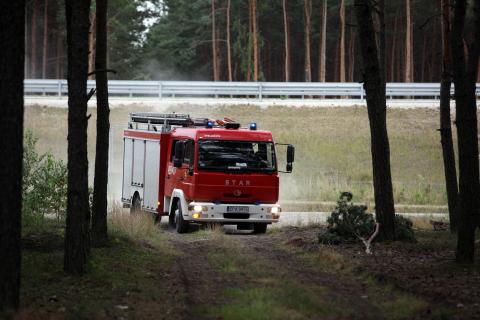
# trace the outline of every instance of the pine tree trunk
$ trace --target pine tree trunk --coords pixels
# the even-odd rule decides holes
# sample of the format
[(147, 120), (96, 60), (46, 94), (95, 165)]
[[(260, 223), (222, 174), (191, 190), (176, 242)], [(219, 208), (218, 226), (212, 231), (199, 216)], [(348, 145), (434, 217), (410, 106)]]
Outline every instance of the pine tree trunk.
[(212, 53), (213, 75), (213, 80), (218, 82), (219, 78), (218, 62), (217, 60), (218, 56), (217, 55), (217, 49), (216, 28), (216, 17), (215, 0), (212, 0), (211, 6), (212, 28)]
[(216, 39), (217, 43), (216, 48), (216, 53), (217, 59), (216, 57), (217, 64), (218, 80), (221, 81), (222, 75), (222, 60), (220, 44), (220, 32), (218, 24), (217, 23), (216, 35)]
[(227, 57), (228, 75), (228, 79), (229, 81), (233, 81), (232, 68), (231, 45), (231, 25), (230, 21), (231, 17), (231, 0), (228, 0), (227, 5), (227, 31), (226, 29), (227, 35)]
[(326, 40), (327, 18), (327, 0), (321, 0), (321, 6), (320, 15), (321, 19), (319, 35), (319, 57), (318, 78), (318, 82), (326, 82)]
[(412, 10), (411, 8), (412, 0), (405, 0), (406, 8), (406, 27), (405, 36), (406, 34), (405, 41), (405, 77), (404, 81), (409, 83), (414, 81), (413, 66), (413, 34), (412, 21), (411, 14)]
[(339, 60), (338, 73), (339, 71), (338, 80), (340, 82), (345, 82), (345, 0), (341, 0), (340, 5), (339, 17), (340, 21), (339, 32)]
[(380, 223), (380, 238), (383, 240), (393, 240), (395, 236), (395, 215), (390, 164), (390, 155), (388, 135), (386, 123), (386, 108), (385, 83), (380, 64), (372, 14), (373, 10), (372, 3), (368, 0), (355, 0), (354, 4), (357, 20), (357, 29), (359, 36), (359, 40), (364, 71), (364, 85), (366, 93), (367, 107), (371, 133), (371, 149), (373, 169), (373, 181), (375, 201), (376, 220)]
[(23, 119), (24, 113), (23, 90), (25, 51), (25, 1), (21, 0), (0, 2), (0, 42), (6, 46), (0, 53), (0, 104), (1, 108), (0, 117), (0, 149), (4, 155), (0, 159), (0, 182), (2, 186), (2, 192), (0, 192), (0, 253), (1, 260), (0, 267), (0, 314), (9, 313), (19, 307), (21, 256), (22, 167), (23, 151)]
[(56, 60), (56, 78), (59, 79), (63, 79), (63, 35), (59, 29), (57, 32), (56, 55), (57, 55)]
[(457, 228), (458, 214), (457, 215), (458, 189), (457, 176), (453, 143), (451, 122), (450, 103), (451, 78), (452, 74), (451, 65), (452, 65), (451, 56), (451, 47), (450, 40), (451, 36), (450, 15), (451, 5), (450, 0), (440, 0), (442, 15), (442, 43), (443, 63), (441, 84), (440, 97), (440, 129), (444, 168), (449, 213), (450, 227), (451, 232), (455, 232)]
[(380, 66), (381, 70), (382, 82), (386, 82), (386, 46), (385, 37), (386, 39), (385, 30), (385, 7), (384, 0), (378, 0), (378, 4), (379, 32), (379, 58)]
[(395, 80), (396, 53), (397, 32), (398, 22), (398, 12), (395, 16), (394, 22), (394, 26), (392, 38), (391, 54), (390, 65), (390, 72), (389, 81), (394, 82)]
[(95, 166), (94, 189), (92, 211), (92, 238), (94, 246), (101, 246), (105, 244), (108, 238), (107, 231), (107, 201), (108, 167), (109, 135), (110, 126), (109, 117), (108, 87), (107, 66), (107, 16), (108, 0), (96, 0), (96, 52), (95, 61), (97, 97), (97, 130), (96, 145)]
[[(96, 16), (94, 12), (91, 12), (90, 22), (89, 39), (89, 51), (88, 68), (88, 72), (89, 74), (93, 72), (94, 71), (95, 55), (95, 49), (96, 43), (95, 39), (96, 37), (95, 33), (96, 27)], [(94, 75), (90, 75), (87, 79), (93, 80), (94, 79)]]
[(71, 274), (83, 274), (85, 271), (90, 242), (89, 228), (90, 224), (90, 215), (88, 185), (87, 131), (88, 120), (86, 115), (87, 109), (87, 81), (89, 45), (89, 21), (90, 1), (65, 0), (67, 29), (68, 72), (67, 70), (68, 89), (68, 191), (64, 262), (64, 270)]
[(475, 231), (479, 223), (480, 195), (479, 168), (477, 115), (475, 88), (476, 73), (478, 66), (478, 57), (480, 41), (480, 8), (477, 0), (474, 7), (475, 39), (472, 49), (468, 53), (469, 59), (468, 63), (465, 56), (463, 34), (465, 25), (466, 5), (466, 0), (456, 0), (452, 28), (452, 64), (456, 106), (456, 120), (458, 141), (459, 163), (459, 180), (458, 233), (456, 260), (461, 263), (473, 263), (475, 247)]
[(48, 0), (45, 0), (44, 9), (44, 19), (43, 46), (42, 67), (42, 79), (46, 79), (47, 75), (48, 47)]
[(348, 54), (349, 58), (348, 69), (348, 77), (347, 81), (352, 82), (354, 81), (354, 76), (355, 56), (355, 41), (356, 37), (355, 35), (355, 31), (352, 27), (350, 30), (349, 41), (349, 47)]
[(422, 38), (422, 45), (421, 64), (421, 68), (420, 73), (421, 71), (420, 80), (421, 82), (425, 82), (425, 69), (427, 69), (426, 52), (426, 44), (427, 40), (426, 39), (427, 37), (424, 31), (423, 33)]
[(30, 61), (31, 65), (30, 72), (31, 70), (30, 78), (34, 79), (38, 76), (36, 76), (36, 72), (37, 64), (36, 66), (37, 58), (37, 27), (38, 5), (38, 0), (33, 0), (32, 20), (31, 29), (31, 54)]
[(305, 82), (312, 82), (311, 69), (311, 13), (311, 0), (304, 0), (304, 42), (305, 40), (304, 58)]
[(287, 4), (287, 0), (283, 0), (282, 2), (283, 8), (284, 30), (284, 35), (285, 57), (284, 62), (285, 78), (285, 82), (289, 82), (290, 80), (290, 49), (289, 36), (290, 38), (289, 29), (288, 17)]
[(404, 78), (405, 72), (403, 69), (404, 67), (403, 65), (405, 61), (404, 57), (405, 55), (405, 41), (399, 37), (398, 36), (398, 40), (397, 44), (398, 48), (397, 53), (398, 58), (397, 59), (396, 68), (397, 82), (404, 82)]
[(253, 33), (253, 29), (252, 24), (253, 26), (252, 7), (252, 2), (253, 1), (249, 0), (248, 4), (249, 16), (249, 20), (248, 18), (249, 24), (248, 42), (247, 49), (248, 52), (247, 57), (247, 72), (246, 77), (247, 81), (251, 81), (252, 64), (253, 40), (252, 42)]
[(259, 77), (259, 57), (258, 38), (257, 17), (257, 4), (256, 0), (251, 0), (252, 6), (252, 19), (253, 41), (253, 79), (254, 81), (258, 81)]

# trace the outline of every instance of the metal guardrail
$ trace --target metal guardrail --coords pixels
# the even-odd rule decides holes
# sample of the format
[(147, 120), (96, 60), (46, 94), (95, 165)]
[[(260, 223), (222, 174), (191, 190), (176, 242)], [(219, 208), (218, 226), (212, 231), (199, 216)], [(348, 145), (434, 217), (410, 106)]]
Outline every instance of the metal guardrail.
[[(145, 81), (109, 80), (109, 95), (115, 97), (134, 97), (169, 98), (204, 98), (208, 97), (241, 98), (255, 98), (259, 100), (266, 98), (303, 98), (308, 97), (343, 98), (364, 100), (365, 94), (362, 83), (304, 82), (222, 82), (200, 81)], [(388, 99), (409, 98), (438, 99), (440, 92), (440, 83), (387, 83), (386, 90), (386, 95)], [(55, 80), (25, 79), (24, 84), (25, 95), (38, 95), (62, 97), (67, 95), (67, 80)], [(87, 86), (89, 90), (95, 87), (95, 81), (89, 80)], [(477, 96), (480, 96), (480, 84), (477, 84)]]

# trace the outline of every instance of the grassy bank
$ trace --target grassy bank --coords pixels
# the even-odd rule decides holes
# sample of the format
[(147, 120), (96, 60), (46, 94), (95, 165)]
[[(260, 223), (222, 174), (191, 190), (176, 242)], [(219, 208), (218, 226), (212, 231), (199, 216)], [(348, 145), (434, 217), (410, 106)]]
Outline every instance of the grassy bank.
[[(349, 190), (353, 192), (355, 201), (373, 204), (373, 198), (369, 127), (366, 108), (311, 108), (236, 106), (213, 107), (197, 106), (184, 106), (168, 109), (169, 112), (185, 112), (197, 116), (220, 118), (227, 116), (246, 124), (251, 121), (256, 121), (260, 129), (267, 129), (272, 131), (277, 142), (291, 143), (296, 146), (296, 160), (293, 174), (281, 174), (281, 200), (335, 201), (341, 191)], [(388, 125), (391, 148), (391, 157), (395, 199), (396, 203), (421, 205), (426, 204), (445, 205), (446, 201), (440, 140), (438, 129), (439, 112), (431, 109), (388, 109)], [(36, 106), (26, 108), (26, 127), (31, 129), (39, 139), (38, 146), (40, 151), (48, 150), (58, 157), (66, 159), (67, 109), (45, 108)], [(111, 120), (113, 128), (113, 157), (109, 191), (119, 195), (121, 188), (122, 142), (121, 127), (125, 126), (128, 120), (128, 113), (136, 111), (156, 111), (152, 108), (133, 106), (126, 106), (112, 109)], [(91, 176), (93, 171), (95, 131), (95, 109), (88, 109), (92, 116), (89, 127), (89, 154)], [(282, 148), (280, 158), (281, 160), (284, 152)]]
[[(151, 236), (145, 235), (143, 242), (131, 237), (125, 222), (120, 224), (118, 220), (110, 226), (110, 244), (103, 248), (92, 248), (87, 274), (81, 277), (65, 275), (63, 271), (63, 241), (64, 229), (62, 221), (50, 221), (42, 225), (41, 229), (31, 228), (23, 235), (21, 306), (17, 319), (106, 319), (155, 318), (156, 314), (169, 314), (175, 306), (159, 298), (167, 296), (169, 287), (160, 285), (167, 274), (175, 254), (168, 250), (163, 250), (160, 255), (148, 242), (150, 241), (159, 242), (159, 235)], [(134, 224), (128, 228), (143, 230)]]

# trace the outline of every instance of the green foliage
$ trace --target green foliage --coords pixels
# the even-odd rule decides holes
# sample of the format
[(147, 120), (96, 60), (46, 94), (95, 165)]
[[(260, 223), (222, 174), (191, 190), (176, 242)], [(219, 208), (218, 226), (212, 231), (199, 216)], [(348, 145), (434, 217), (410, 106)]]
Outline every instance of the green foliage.
[(413, 224), (411, 220), (402, 216), (396, 214), (395, 219), (395, 239), (399, 241), (413, 242), (417, 242), (414, 234), (413, 227), (412, 229)]
[[(337, 206), (327, 220), (328, 225), (327, 230), (320, 233), (318, 237), (320, 243), (329, 244), (336, 244), (348, 242), (354, 242), (359, 241), (359, 237), (366, 238), (373, 234), (375, 227), (375, 219), (373, 215), (367, 212), (367, 206), (363, 205), (357, 205), (352, 202), (353, 195), (349, 192), (342, 192), (337, 202)], [(412, 227), (413, 225), (409, 219), (399, 215), (395, 215), (395, 239), (401, 241), (416, 242)]]
[(25, 224), (36, 224), (40, 222), (46, 214), (55, 214), (57, 218), (63, 217), (66, 211), (67, 189), (67, 168), (63, 161), (55, 159), (50, 153), (40, 154), (35, 150), (37, 139), (33, 136), (32, 132), (27, 131), (24, 141), (23, 180), (22, 192), (23, 202), (23, 206), (22, 211)]
[(319, 240), (321, 243), (336, 244), (343, 242), (353, 242), (358, 241), (358, 236), (363, 237), (367, 237), (374, 232), (375, 220), (372, 214), (366, 212), (368, 206), (360, 205), (355, 205), (352, 201), (353, 195), (349, 192), (342, 192), (337, 202), (337, 206), (327, 220), (327, 231), (319, 235)]

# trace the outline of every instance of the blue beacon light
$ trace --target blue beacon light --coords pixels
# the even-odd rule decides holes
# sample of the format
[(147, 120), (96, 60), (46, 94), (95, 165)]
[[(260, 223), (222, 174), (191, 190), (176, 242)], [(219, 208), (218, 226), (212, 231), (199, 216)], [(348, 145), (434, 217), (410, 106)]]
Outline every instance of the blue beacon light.
[(257, 124), (255, 122), (251, 122), (253, 123), (250, 123), (250, 130), (257, 130)]
[(206, 128), (213, 128), (214, 124), (212, 121), (208, 121), (206, 125)]

